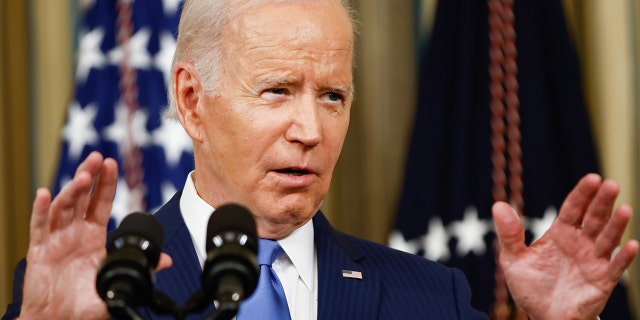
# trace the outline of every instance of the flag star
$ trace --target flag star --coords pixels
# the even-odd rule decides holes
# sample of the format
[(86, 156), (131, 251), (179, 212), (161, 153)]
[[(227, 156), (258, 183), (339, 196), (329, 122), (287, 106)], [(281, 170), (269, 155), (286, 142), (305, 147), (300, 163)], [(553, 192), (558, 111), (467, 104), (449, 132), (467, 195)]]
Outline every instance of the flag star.
[(174, 15), (178, 9), (179, 6), (182, 2), (182, 0), (163, 0), (163, 6), (165, 14), (166, 15)]
[(554, 206), (549, 206), (545, 211), (544, 215), (540, 218), (531, 218), (526, 221), (529, 226), (529, 230), (533, 233), (533, 241), (537, 240), (542, 237), (546, 231), (550, 228), (553, 222), (557, 215), (557, 210)]
[(152, 132), (154, 143), (163, 147), (167, 163), (172, 166), (177, 166), (183, 153), (191, 153), (193, 149), (191, 138), (186, 133), (179, 122), (175, 120), (167, 119), (162, 118), (161, 126)]
[(169, 201), (177, 191), (176, 187), (169, 181), (164, 181), (162, 184), (161, 188), (163, 203), (165, 203)]
[(463, 220), (454, 222), (450, 225), (451, 232), (458, 240), (456, 251), (459, 256), (465, 256), (472, 252), (480, 256), (484, 254), (486, 250), (486, 245), (484, 239), (485, 234), (490, 231), (490, 226), (488, 222), (478, 219), (478, 213), (476, 207), (470, 206), (465, 209)]
[(81, 0), (80, 5), (81, 3), (81, 7), (83, 10), (87, 10), (91, 8), (95, 5), (96, 1), (97, 0)]
[(106, 65), (106, 59), (100, 47), (104, 36), (104, 30), (101, 28), (96, 28), (87, 33), (85, 32), (80, 38), (78, 52), (78, 60), (76, 72), (76, 80), (80, 82), (85, 82), (91, 69), (94, 68), (100, 68)]
[(126, 183), (123, 178), (119, 178), (117, 184), (115, 196), (113, 202), (111, 217), (116, 220), (116, 225), (119, 225), (120, 221), (125, 217), (128, 212), (127, 203), (128, 205), (128, 196), (127, 187)]
[(145, 210), (143, 207), (144, 191), (144, 187), (134, 189), (130, 189), (123, 178), (119, 178), (117, 184), (115, 195), (112, 208), (111, 217), (115, 219), (117, 226), (121, 222), (124, 217), (130, 213), (135, 212), (140, 212)]
[(133, 119), (132, 128), (132, 137), (135, 144), (142, 147), (146, 146), (151, 142), (151, 137), (149, 133), (146, 128), (146, 125), (148, 121), (148, 113), (143, 109), (138, 109), (135, 113)]
[(154, 64), (158, 69), (162, 71), (165, 81), (165, 85), (168, 85), (171, 71), (171, 67), (176, 47), (176, 42), (173, 36), (168, 32), (163, 32), (160, 37), (160, 51), (155, 55), (154, 60)]
[(139, 147), (147, 146), (151, 140), (151, 137), (146, 129), (146, 125), (148, 118), (147, 112), (142, 109), (137, 109), (133, 116), (130, 127), (128, 124), (129, 122), (129, 110), (121, 101), (117, 104), (116, 111), (116, 119), (112, 124), (104, 129), (103, 134), (105, 139), (120, 144), (125, 144), (129, 143)]
[(151, 34), (151, 30), (148, 28), (142, 28), (131, 37), (128, 42), (124, 44), (124, 49), (122, 43), (108, 53), (110, 63), (114, 65), (118, 65), (121, 63), (126, 49), (129, 54), (128, 61), (130, 66), (139, 69), (147, 69), (152, 65), (152, 60), (147, 49)]
[(87, 105), (83, 110), (77, 102), (73, 102), (69, 108), (68, 113), (68, 120), (62, 131), (63, 138), (68, 142), (69, 150), (69, 156), (76, 161), (80, 156), (85, 146), (98, 143), (99, 137), (96, 131), (93, 123), (97, 114), (97, 107), (92, 103)]
[(163, 181), (161, 185), (161, 189), (162, 203), (156, 207), (150, 209), (149, 212), (153, 213), (154, 214), (166, 203), (174, 196), (177, 191), (176, 187), (174, 186), (172, 182), (171, 182), (167, 180)]
[(390, 247), (399, 250), (413, 254), (419, 253), (420, 248), (419, 245), (421, 244), (415, 239), (407, 241), (404, 237), (400, 231), (395, 230), (390, 233), (388, 242)]
[(449, 235), (443, 225), (442, 221), (439, 216), (435, 216), (430, 219), (427, 233), (424, 238), (425, 258), (432, 260), (436, 260), (444, 261), (450, 259), (450, 254), (448, 246)]
[(60, 178), (60, 190), (61, 190), (67, 186), (71, 181), (71, 177), (70, 176), (65, 174), (65, 175)]

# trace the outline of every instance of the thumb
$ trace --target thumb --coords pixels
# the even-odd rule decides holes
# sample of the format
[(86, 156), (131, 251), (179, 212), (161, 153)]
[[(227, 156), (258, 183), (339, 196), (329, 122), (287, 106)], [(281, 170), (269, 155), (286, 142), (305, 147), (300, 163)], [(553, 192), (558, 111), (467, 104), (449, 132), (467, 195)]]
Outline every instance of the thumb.
[(160, 259), (156, 268), (155, 271), (159, 271), (170, 268), (171, 267), (173, 262), (171, 257), (167, 254), (163, 252), (164, 253), (161, 253)]
[(524, 229), (520, 219), (512, 207), (505, 202), (496, 202), (492, 208), (493, 217), (495, 225), (496, 233), (501, 245), (501, 257), (505, 258), (516, 255), (526, 248), (524, 240), (525, 240)]

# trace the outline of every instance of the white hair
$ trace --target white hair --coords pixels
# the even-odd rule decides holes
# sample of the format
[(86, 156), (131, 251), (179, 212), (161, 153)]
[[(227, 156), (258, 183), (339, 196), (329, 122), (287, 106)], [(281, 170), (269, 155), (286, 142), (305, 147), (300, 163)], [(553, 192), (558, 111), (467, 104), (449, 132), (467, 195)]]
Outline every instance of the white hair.
[[(307, 2), (316, 3), (320, 0), (185, 0), (178, 29), (177, 43), (172, 65), (172, 72), (177, 62), (184, 61), (193, 63), (201, 78), (204, 91), (210, 94), (214, 94), (219, 86), (219, 80), (222, 73), (225, 46), (223, 34), (230, 22), (244, 12), (261, 5), (284, 2)], [(170, 79), (168, 94), (169, 108), (165, 114), (166, 118), (177, 119), (176, 102), (174, 91), (175, 85), (173, 75)], [(351, 22), (355, 38), (357, 23), (354, 12), (349, 0), (339, 0)], [(325, 0), (329, 1), (339, 1), (337, 0)]]

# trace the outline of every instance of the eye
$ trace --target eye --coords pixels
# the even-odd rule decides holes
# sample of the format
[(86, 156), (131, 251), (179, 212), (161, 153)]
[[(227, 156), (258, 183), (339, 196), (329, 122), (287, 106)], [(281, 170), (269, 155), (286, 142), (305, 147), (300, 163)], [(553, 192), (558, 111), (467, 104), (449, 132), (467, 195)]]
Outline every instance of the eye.
[(343, 108), (348, 102), (346, 96), (343, 92), (339, 90), (333, 91), (327, 91), (322, 94), (319, 98), (319, 102), (320, 102), (325, 106), (330, 108), (334, 110), (339, 110)]
[(342, 94), (335, 92), (328, 92), (327, 94), (326, 92), (326, 97), (331, 101), (339, 101), (344, 100), (344, 98)]
[(279, 87), (275, 87), (273, 88), (269, 88), (262, 91), (261, 96), (264, 100), (270, 103), (278, 103), (286, 101), (291, 98), (290, 92), (287, 88)]
[(284, 88), (272, 88), (267, 90), (269, 93), (277, 95), (282, 95), (286, 93), (286, 89)]

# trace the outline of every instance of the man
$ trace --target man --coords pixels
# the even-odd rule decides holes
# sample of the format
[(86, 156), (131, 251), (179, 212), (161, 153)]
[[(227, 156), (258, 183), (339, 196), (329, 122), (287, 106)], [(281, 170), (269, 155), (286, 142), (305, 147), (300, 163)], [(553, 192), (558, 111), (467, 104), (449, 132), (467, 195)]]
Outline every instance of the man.
[[(318, 210), (326, 194), (347, 130), (352, 97), (353, 26), (348, 11), (338, 0), (190, 0), (184, 6), (173, 69), (171, 99), (175, 114), (194, 143), (195, 168), (180, 191), (156, 215), (165, 230), (165, 241), (155, 286), (181, 305), (197, 289), (204, 255), (204, 229), (211, 211), (230, 201), (243, 204), (252, 211), (260, 238), (277, 240), (286, 253), (273, 264), (283, 286), (291, 319), (467, 319), (486, 318), (469, 305), (469, 288), (459, 271), (335, 231)], [(508, 204), (498, 202), (493, 209), (497, 235), (502, 245), (500, 259), (513, 297), (532, 319), (596, 319), (618, 279), (637, 254), (639, 245), (634, 239), (623, 245), (615, 257), (611, 257), (631, 216), (631, 208), (623, 204), (612, 213), (613, 203), (619, 192), (617, 183), (587, 174), (568, 196), (549, 232), (529, 248), (524, 245), (524, 229)], [(52, 202), (49, 191), (40, 188), (34, 201), (23, 293), (18, 293), (6, 316), (28, 319), (100, 319), (108, 317), (106, 308), (95, 292), (96, 267), (105, 256), (105, 231), (117, 179), (117, 167), (114, 161), (94, 152), (81, 164), (74, 178)], [(342, 270), (360, 271), (361, 279), (342, 276)], [(160, 318), (145, 309), (145, 317)]]

